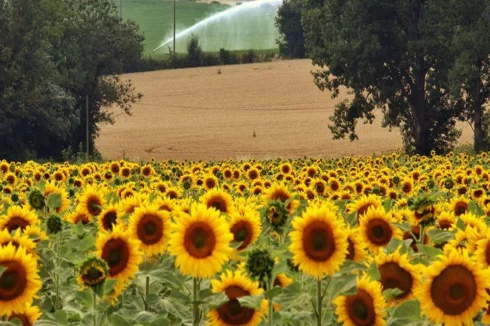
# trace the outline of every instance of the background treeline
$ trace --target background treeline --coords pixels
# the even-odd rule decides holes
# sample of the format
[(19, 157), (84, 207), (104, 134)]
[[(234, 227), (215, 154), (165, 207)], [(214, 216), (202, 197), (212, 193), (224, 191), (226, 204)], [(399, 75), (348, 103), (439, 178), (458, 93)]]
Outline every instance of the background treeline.
[(203, 52), (199, 43), (199, 39), (197, 35), (191, 35), (187, 41), (187, 53), (181, 53), (173, 54), (170, 47), (168, 56), (155, 58), (149, 57), (142, 57), (140, 60), (133, 62), (124, 69), (128, 73), (170, 69), (213, 66), (237, 64), (244, 64), (262, 62), (269, 62), (275, 59), (278, 55), (277, 51), (271, 50), (267, 51), (261, 50), (257, 51), (252, 49), (244, 51), (232, 51), (221, 48), (219, 52), (215, 53), (211, 52)]
[(451, 150), (461, 133), (456, 127), (456, 121), (464, 121), (470, 124), (474, 133), (474, 148), (476, 152), (490, 149), (488, 100), (490, 95), (490, 0), (286, 0), (279, 11), (276, 23), (282, 36), (278, 41), (282, 55), (293, 57), (309, 56), (318, 68), (313, 74), (318, 88), (333, 92), (334, 97), (338, 96), (341, 85), (351, 89), (352, 99), (337, 105), (329, 127), (335, 138), (357, 139), (356, 124), (360, 121), (371, 123), (375, 117), (375, 109), (381, 109), (384, 127), (399, 129), (403, 137), (406, 151), (412, 153), (429, 154), (431, 150), (441, 153)]
[(113, 122), (113, 115), (105, 109), (116, 103), (126, 115), (130, 113), (131, 105), (140, 99), (141, 94), (136, 93), (131, 81), (122, 81), (118, 76), (125, 68), (140, 60), (143, 50), (143, 38), (135, 24), (120, 19), (111, 0), (0, 0), (0, 157), (11, 160), (24, 160), (34, 158), (59, 158), (63, 149), (78, 148), (81, 143), (86, 144), (86, 108), (88, 96), (88, 118), (90, 133), (90, 148), (94, 149), (93, 142), (98, 133), (100, 124)]

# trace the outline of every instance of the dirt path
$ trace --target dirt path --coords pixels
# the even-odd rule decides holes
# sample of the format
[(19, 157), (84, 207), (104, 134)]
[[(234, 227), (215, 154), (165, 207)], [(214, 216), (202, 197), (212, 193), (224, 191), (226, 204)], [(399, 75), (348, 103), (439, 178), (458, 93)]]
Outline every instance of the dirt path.
[[(314, 84), (310, 71), (314, 69), (309, 59), (245, 65), (170, 70), (126, 75), (144, 95), (142, 102), (134, 106), (133, 116), (129, 117), (118, 113), (115, 125), (103, 127), (96, 145), (106, 159), (118, 159), (124, 156), (136, 160), (152, 158), (162, 159), (191, 159), (198, 160), (266, 158), (294, 158), (306, 156), (321, 157), (336, 157), (346, 155), (368, 155), (401, 148), (401, 138), (397, 131), (391, 132), (380, 127), (380, 118), (372, 125), (357, 124), (360, 141), (334, 140), (327, 126), (335, 104), (347, 96), (345, 92), (332, 101), (329, 93), (320, 91)], [(471, 130), (465, 126), (461, 142), (471, 142)]]

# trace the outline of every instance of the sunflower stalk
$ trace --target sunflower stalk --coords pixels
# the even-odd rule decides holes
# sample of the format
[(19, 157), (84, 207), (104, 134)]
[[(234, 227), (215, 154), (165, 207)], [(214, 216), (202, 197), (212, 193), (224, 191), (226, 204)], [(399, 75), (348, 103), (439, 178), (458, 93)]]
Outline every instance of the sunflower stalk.
[(93, 326), (97, 326), (97, 294), (94, 288), (93, 293)]
[(145, 295), (145, 301), (144, 303), (145, 307), (145, 311), (149, 311), (149, 303), (148, 303), (150, 288), (150, 277), (148, 276), (146, 276), (146, 280)]
[(60, 250), (61, 236), (61, 232), (59, 232), (56, 236), (56, 261), (54, 277), (55, 293), (55, 302), (54, 306), (55, 310), (61, 309), (62, 307), (60, 295), (60, 279), (59, 275), (60, 265)]
[(323, 298), (322, 289), (322, 280), (323, 279), (319, 278), (317, 280), (317, 326), (321, 326), (322, 324), (322, 302)]
[(194, 277), (193, 280), (193, 299), (192, 303), (193, 307), (193, 326), (198, 326), (199, 324), (199, 307), (198, 296), (199, 286), (197, 278)]
[[(268, 310), (269, 314), (268, 319), (268, 325), (271, 326), (273, 325), (273, 306), (272, 299), (271, 297), (268, 301)], [(273, 279), (271, 275), (269, 278), (268, 276), (268, 290), (271, 290), (273, 286)]]

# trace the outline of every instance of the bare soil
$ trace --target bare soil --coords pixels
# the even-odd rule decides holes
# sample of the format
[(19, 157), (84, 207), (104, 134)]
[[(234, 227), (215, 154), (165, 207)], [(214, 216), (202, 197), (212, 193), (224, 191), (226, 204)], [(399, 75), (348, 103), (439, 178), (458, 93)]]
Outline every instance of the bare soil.
[[(320, 91), (313, 82), (311, 71), (316, 69), (308, 59), (243, 65), (169, 70), (125, 75), (124, 77), (132, 80), (138, 91), (144, 94), (143, 100), (134, 106), (133, 116), (127, 116), (113, 108), (116, 115), (116, 124), (102, 127), (96, 146), (106, 159), (118, 159), (125, 157), (135, 160), (142, 160), (154, 157), (158, 159), (190, 159), (194, 160), (292, 158), (307, 157), (336, 157), (348, 155), (368, 155), (400, 149), (402, 144), (399, 132), (381, 128), (379, 117), (373, 125), (359, 122), (357, 129), (360, 140), (352, 142), (348, 140), (332, 140), (332, 135), (328, 127), (335, 104), (349, 96), (345, 90), (336, 99), (332, 99), (330, 93)], [(463, 133), (460, 143), (472, 142), (471, 129), (466, 125), (461, 125)]]

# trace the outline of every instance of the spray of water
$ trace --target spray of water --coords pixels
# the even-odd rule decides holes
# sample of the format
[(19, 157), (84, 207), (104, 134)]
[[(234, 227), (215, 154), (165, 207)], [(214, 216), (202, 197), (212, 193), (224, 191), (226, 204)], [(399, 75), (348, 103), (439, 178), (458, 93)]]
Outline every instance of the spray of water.
[[(281, 4), (283, 0), (257, 0), (253, 1), (247, 2), (234, 6), (228, 9), (221, 12), (215, 14), (207, 18), (176, 34), (176, 40), (183, 37), (187, 36), (194, 32), (203, 28), (210, 24), (219, 20), (223, 18), (229, 18), (234, 15), (238, 14), (245, 10), (257, 8), (270, 5), (272, 6), (276, 5), (277, 6)], [(165, 41), (159, 46), (152, 51), (155, 51), (159, 49), (172, 42), (173, 42), (173, 36)]]

